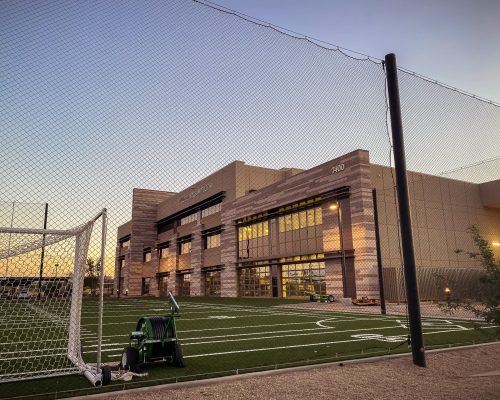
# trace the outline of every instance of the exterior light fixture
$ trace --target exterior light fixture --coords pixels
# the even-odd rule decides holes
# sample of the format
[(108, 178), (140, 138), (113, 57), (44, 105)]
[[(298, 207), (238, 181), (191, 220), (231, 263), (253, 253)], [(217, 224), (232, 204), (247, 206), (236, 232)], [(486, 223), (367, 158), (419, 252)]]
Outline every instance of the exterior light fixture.
[(125, 295), (128, 296), (128, 289), (125, 290)]
[(337, 210), (338, 208), (338, 204), (336, 203), (334, 203), (328, 207), (332, 210)]
[(451, 289), (447, 287), (444, 290), (444, 291), (446, 295), (447, 306), (450, 308), (451, 306)]
[(496, 247), (500, 247), (500, 242), (492, 242), (492, 245)]

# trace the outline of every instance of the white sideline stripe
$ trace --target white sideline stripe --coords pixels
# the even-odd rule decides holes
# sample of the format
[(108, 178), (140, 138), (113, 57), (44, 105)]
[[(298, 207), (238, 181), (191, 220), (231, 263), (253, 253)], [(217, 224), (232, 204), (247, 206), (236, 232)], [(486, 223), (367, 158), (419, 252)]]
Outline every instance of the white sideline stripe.
[[(332, 333), (341, 333), (352, 332), (365, 331), (385, 329), (391, 329), (402, 328), (399, 326), (395, 326), (391, 327), (386, 327), (370, 328), (358, 329), (339, 331), (329, 332)], [(462, 329), (451, 329), (447, 330), (433, 332), (425, 332), (422, 334), (436, 334), (441, 333), (456, 332), (464, 330)], [(203, 344), (208, 344), (229, 342), (233, 341), (234, 342), (239, 340), (229, 340), (225, 341), (208, 341)], [(298, 347), (315, 346), (319, 344), (313, 343), (311, 344), (307, 344), (288, 346), (291, 347)], [(326, 343), (337, 343), (362, 341), (360, 340), (343, 340), (345, 341), (329, 342)], [(115, 348), (113, 349), (109, 349), (103, 350), (103, 352), (118, 351), (122, 350), (122, 348)], [(185, 346), (201, 344), (202, 343), (185, 343), (181, 340), (182, 345)], [(245, 338), (240, 341), (264, 339), (265, 338)], [(286, 335), (284, 336), (274, 336), (269, 338), (276, 338), (290, 336), (294, 337), (299, 335)], [(486, 329), (497, 328), (494, 326), (487, 327), (481, 327), (481, 329)], [(267, 348), (267, 350), (279, 349), (283, 347), (270, 347), (272, 348)], [(231, 352), (227, 352), (223, 353), (213, 353), (214, 355), (223, 354), (231, 354)], [(476, 328), (464, 328), (467, 330), (473, 330)], [(234, 351), (234, 353), (239, 353), (245, 351)], [(361, 339), (364, 340), (376, 340), (369, 338), (367, 339)], [(129, 343), (122, 343), (123, 346)], [(250, 351), (259, 351), (258, 350), (247, 350)], [(198, 355), (192, 355), (191, 357), (195, 357)], [(320, 332), (315, 334), (320, 334), (324, 332)], [(183, 356), (186, 358), (187, 356)]]
[[(274, 315), (267, 315), (256, 314), (252, 315), (238, 316), (234, 318), (241, 318), (260, 317), (271, 317)], [(130, 325), (132, 323), (128, 322), (111, 322), (109, 323), (104, 323), (103, 326), (116, 325), (122, 325), (126, 324)], [(214, 319), (208, 317), (206, 318), (197, 318), (187, 319), (183, 318), (182, 321), (189, 321), (208, 320), (212, 320)], [(86, 327), (91, 326), (95, 326), (98, 324), (88, 324), (84, 325), (81, 325)], [(275, 314), (278, 315), (280, 314)]]
[(325, 332), (328, 330), (333, 330), (335, 327), (322, 327), (318, 328), (311, 328), (296, 330), (269, 331), (250, 333), (245, 333), (226, 335), (220, 335), (200, 337), (185, 337), (181, 340), (197, 340), (215, 338), (237, 337), (241, 336), (245, 336), (260, 335), (276, 333), (288, 333), (297, 332), (312, 331), (316, 331), (321, 330)]
[[(250, 310), (237, 308), (217, 307), (219, 308), (208, 309), (203, 311), (189, 312), (185, 312), (181, 311), (181, 315), (206, 314), (212, 314), (215, 312), (222, 310), (226, 312), (238, 313), (243, 312), (254, 312), (259, 311), (263, 314), (273, 315), (294, 316), (302, 316), (310, 318), (315, 318), (319, 316), (331, 316), (331, 313), (311, 313), (292, 311), (279, 312), (275, 309), (254, 309)], [(139, 315), (139, 312), (132, 314), (115, 314), (108, 311), (110, 310), (106, 310), (107, 312), (104, 316), (104, 318), (113, 318), (136, 317)], [(82, 319), (96, 319), (95, 315), (90, 317), (82, 317)], [(240, 317), (245, 317), (244, 315)], [(353, 316), (352, 318), (357, 318)], [(149, 309), (145, 311), (149, 311)], [(376, 319), (377, 317), (373, 318)]]
[[(51, 348), (39, 349), (33, 350), (35, 349), (23, 350), (18, 350), (6, 352), (2, 352), (1, 351), (0, 356), (5, 355), (10, 355), (14, 353), (29, 353), (38, 352), (55, 351), (55, 350), (59, 351), (63, 350), (61, 351), (67, 350), (67, 348), (61, 347), (57, 348)], [(49, 357), (52, 355), (45, 355), (45, 357)], [(2, 361), (4, 360), (2, 357)]]
[[(309, 328), (297, 330), (271, 331), (235, 334), (231, 335), (221, 335), (205, 337), (195, 337), (183, 338), (183, 340), (199, 339), (210, 338), (227, 337), (236, 336), (245, 336), (267, 334), (275, 333), (296, 332), (316, 330), (323, 329), (323, 330), (332, 329), (336, 329), (331, 326), (322, 326), (319, 328)], [(317, 324), (323, 321), (312, 322), (280, 324), (259, 325), (240, 327), (237, 329), (244, 329), (260, 327), (265, 327), (286, 326), (294, 324), (304, 325), (309, 324)], [(196, 330), (190, 330), (182, 331), (178, 330), (179, 333), (199, 332), (201, 331), (225, 329), (235, 329), (230, 327), (224, 328), (215, 328)], [(330, 319), (336, 323), (341, 322), (355, 322), (360, 321), (371, 320), (362, 318), (355, 320), (338, 320), (335, 318)]]
[[(285, 348), (310, 347), (326, 344), (344, 343), (374, 340), (376, 339), (356, 339), (354, 340), (349, 340), (319, 343), (306, 344), (285, 346), (264, 348), (258, 349), (238, 350), (226, 352), (210, 353), (205, 354), (184, 356), (184, 358), (192, 358), (209, 356), (214, 355), (236, 354), (240, 353), (261, 351), (272, 350), (277, 350)], [(453, 329), (449, 330), (435, 332), (425, 332), (422, 334), (427, 335), (442, 333), (455, 332), (462, 331), (462, 329)], [(44, 356), (36, 356), (32, 357), (18, 357), (6, 360), (20, 359), (39, 358), (44, 357)], [(103, 352), (120, 351), (124, 350), (121, 347), (119, 348), (103, 350)], [(119, 354), (115, 354), (107, 355), (108, 359), (121, 357), (121, 353)], [(480, 329), (494, 329), (498, 326), (487, 326), (485, 327), (480, 327)], [(46, 357), (63, 356), (67, 355), (64, 352), (63, 354), (49, 355), (45, 356)], [(84, 352), (84, 354), (94, 354), (95, 350), (90, 352)], [(466, 330), (473, 330), (476, 328), (466, 328)]]
[(233, 354), (253, 352), (272, 350), (286, 349), (291, 348), (308, 347), (325, 345), (332, 344), (354, 342), (370, 340), (372, 339), (355, 339), (353, 340), (336, 341), (330, 342), (325, 342), (310, 344), (302, 344), (298, 345), (282, 346), (270, 348), (265, 348), (253, 349), (241, 350), (226, 352), (209, 353), (205, 354), (192, 355), (184, 356), (184, 358), (192, 358), (219, 355)]
[[(374, 339), (356, 339), (354, 340), (349, 340), (328, 342), (309, 344), (294, 345), (255, 349), (240, 350), (228, 352), (222, 352), (212, 353), (193, 355), (184, 356), (184, 358), (192, 358), (219, 355), (233, 354), (242, 353), (262, 351), (273, 350), (285, 349), (290, 348), (309, 347), (332, 344), (345, 343), (363, 341), (372, 340)], [(461, 329), (456, 330), (451, 330), (436, 332), (428, 332), (423, 334), (427, 334), (446, 333), (456, 331), (461, 331)], [(498, 328), (495, 326), (490, 326), (486, 327), (480, 327), (480, 329), (487, 329)], [(469, 328), (466, 330), (473, 330), (476, 328)]]
[[(234, 316), (235, 319), (250, 318), (257, 317), (266, 318), (270, 317), (283, 316), (292, 315), (294, 314), (270, 313), (268, 314), (256, 314), (246, 315)], [(212, 320), (214, 319), (210, 317), (207, 317), (203, 318), (182, 318), (182, 321), (193, 321), (208, 320)], [(130, 324), (130, 322), (108, 322), (110, 323), (106, 323), (102, 324), (105, 326), (112, 325), (117, 325)], [(95, 326), (98, 324), (87, 324), (83, 325), (82, 323), (82, 326), (87, 327), (91, 326)], [(312, 318), (312, 317), (317, 318), (317, 316), (311, 315), (308, 316)]]
[(59, 354), (40, 355), (31, 356), (27, 357), (20, 357), (6, 358), (2, 358), (2, 361), (19, 360), (37, 358), (53, 358), (67, 355), (67, 353), (57, 353)]
[[(279, 306), (253, 306), (233, 305), (229, 305), (209, 303), (188, 303), (186, 304), (180, 303), (181, 309), (201, 309), (205, 310), (200, 312), (210, 312), (210, 310), (230, 309), (231, 310), (246, 311), (255, 310), (268, 311), (280, 309), (286, 314), (309, 315), (313, 314), (318, 315), (323, 314), (331, 316), (332, 312), (319, 310), (310, 310), (283, 308), (279, 308)], [(133, 304), (125, 305), (115, 305), (111, 306), (106, 310), (113, 310), (113, 307), (126, 307), (135, 310), (140, 308), (136, 306), (137, 302)], [(157, 303), (143, 302), (140, 307), (149, 310)], [(396, 318), (399, 316), (387, 316), (373, 315), (373, 317), (379, 317), (388, 318), (392, 317)], [(351, 315), (351, 313), (343, 312), (335, 312), (339, 314), (346, 314)], [(160, 303), (159, 306), (165, 307), (165, 303)], [(183, 314), (192, 314), (189, 311)], [(118, 310), (127, 312), (129, 310)]]
[(353, 329), (338, 331), (340, 330), (335, 330), (327, 332), (320, 332), (299, 334), (287, 335), (280, 335), (263, 337), (249, 338), (233, 339), (212, 341), (198, 342), (192, 342), (186, 343), (182, 340), (180, 340), (183, 346), (218, 343), (235, 342), (245, 341), (270, 339), (290, 337), (305, 336), (322, 335), (343, 333), (352, 332), (365, 331), (369, 330), (394, 329), (398, 329), (402, 328), (398, 325), (399, 326), (381, 327), (371, 328)]
[[(130, 343), (126, 342), (124, 343), (102, 343), (101, 346), (103, 347), (107, 347), (119, 345), (125, 344), (126, 345)], [(85, 345), (81, 347), (84, 349), (95, 348), (99, 346), (96, 344), (88, 344), (90, 345)]]

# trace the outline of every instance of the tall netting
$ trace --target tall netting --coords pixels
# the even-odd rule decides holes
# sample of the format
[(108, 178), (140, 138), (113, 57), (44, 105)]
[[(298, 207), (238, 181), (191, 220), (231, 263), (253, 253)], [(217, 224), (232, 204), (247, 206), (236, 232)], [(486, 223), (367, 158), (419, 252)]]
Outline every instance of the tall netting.
[[(99, 266), (100, 240), (90, 238), (82, 291), (81, 352), (92, 363), (96, 353), (96, 296), (105, 295), (101, 361), (118, 370), (142, 375), (107, 387), (116, 389), (408, 351), (406, 310), (384, 69), (382, 62), (255, 21), (203, 1), (174, 0), (140, 2), (79, 1), (26, 3), (8, 0), (0, 4), (1, 75), (0, 162), (2, 225), (15, 227), (17, 205), (26, 202), (48, 204), (47, 229), (65, 229), (91, 217), (94, 209), (107, 207), (109, 219), (103, 291), (96, 285), (95, 272)], [(452, 96), (450, 100), (431, 94), (430, 101), (459, 106), (462, 98), (478, 106), (474, 113), (468, 104), (461, 120), (437, 130), (439, 110), (435, 103), (429, 115), (421, 110), (419, 78), (401, 74), (403, 115), (412, 188), (428, 179), (448, 182), (441, 173), (474, 164), (494, 166), (498, 143), (482, 146), (485, 136), (473, 142), (484, 155), (469, 162), (465, 145), (472, 140), (461, 133), (447, 143), (448, 130), (464, 126), (494, 140), (496, 107), (435, 86)], [(439, 308), (441, 288), (425, 301), (435, 302), (435, 311), (425, 315), (426, 333), (444, 344), (480, 340), (469, 321), (453, 319)], [(62, 379), (38, 382), (38, 392), (12, 383), (0, 396), (53, 397), (86, 394), (87, 382)], [(378, 200), (382, 263), (377, 262), (373, 192)], [(383, 268), (389, 315), (380, 315), (379, 266)], [(182, 316), (173, 326), (167, 303), (169, 291), (177, 297)], [(421, 239), (429, 251), (443, 235), (426, 226)], [(415, 198), (415, 213), (427, 213), (427, 196)], [(443, 267), (435, 258), (426, 258), (425, 271)], [(44, 222), (44, 211), (33, 213), (31, 227)], [(170, 343), (181, 344), (186, 368), (179, 368), (179, 350)], [(492, 206), (485, 202), (474, 215), (489, 213)], [(460, 242), (454, 250), (471, 251)], [(463, 152), (447, 150), (463, 144)], [(438, 221), (429, 213), (425, 223)], [(429, 140), (418, 136), (422, 127)], [(141, 366), (130, 368), (136, 358)]]
[[(484, 278), (491, 279), (486, 267), (487, 261), (480, 249), (480, 243), (474, 239), (475, 228), (498, 262), (500, 251), (499, 229), (500, 217), (498, 190), (500, 174), (500, 113), (499, 105), (453, 89), (401, 69), (399, 76), (407, 161), (413, 228), (419, 290), (423, 314), (436, 313), (443, 310), (453, 317), (484, 319), (485, 304), (492, 299), (491, 284), (485, 283)], [(495, 330), (483, 329), (482, 336), (487, 337), (498, 335)], [(429, 345), (435, 343), (429, 339)]]
[[(10, 227), (0, 227), (0, 355), (0, 383), (88, 372), (93, 370), (83, 360), (81, 350), (81, 315), (82, 293), (87, 265), (87, 254), (94, 224), (94, 219), (84, 226), (71, 230), (51, 230)], [(97, 345), (97, 333), (93, 337)]]

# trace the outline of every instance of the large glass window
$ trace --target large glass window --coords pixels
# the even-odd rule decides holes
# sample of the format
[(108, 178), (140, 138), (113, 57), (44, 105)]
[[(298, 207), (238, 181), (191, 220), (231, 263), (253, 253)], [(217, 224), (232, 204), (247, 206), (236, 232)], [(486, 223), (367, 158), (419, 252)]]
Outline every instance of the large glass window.
[(205, 272), (205, 295), (208, 296), (220, 296), (221, 294), (221, 272), (219, 271), (207, 271), (209, 272)]
[(289, 231), (294, 230), (310, 227), (322, 224), (322, 211), (321, 207), (316, 207), (306, 210), (300, 211), (293, 213), (281, 216), (278, 218), (279, 232), (281, 233)]
[(149, 248), (147, 249), (145, 249), (143, 253), (143, 262), (150, 262), (152, 258), (151, 249)]
[(196, 212), (194, 213), (189, 215), (185, 217), (181, 218), (180, 223), (180, 225), (184, 225), (195, 221), (197, 220), (197, 214)]
[[(324, 261), (314, 261), (311, 258), (311, 262), (307, 262), (282, 265), (282, 285), (283, 297), (303, 297), (313, 293), (315, 294), (322, 295), (326, 294), (325, 271), (325, 265)], [(310, 256), (300, 256), (297, 258), (308, 257)]]
[(241, 227), (238, 228), (239, 241), (242, 241), (256, 238), (266, 236), (269, 234), (269, 230), (268, 221), (265, 221)]
[(167, 246), (159, 248), (159, 257), (160, 259), (164, 259), (168, 257), (169, 255), (169, 248), (170, 247)]
[(120, 247), (123, 248), (129, 248), (130, 246), (130, 239), (126, 239), (128, 240), (122, 241), (120, 243)]
[(213, 234), (212, 234), (205, 236), (204, 241), (204, 248), (207, 249), (213, 248), (220, 247), (220, 237), (221, 237), (220, 233), (215, 233)]
[(214, 214), (221, 211), (221, 204), (223, 203), (218, 203), (202, 210), (201, 213), (201, 217), (203, 218), (210, 215)]
[(187, 254), (191, 252), (191, 241), (187, 242), (180, 243), (180, 249), (179, 254)]
[(239, 257), (244, 258), (263, 257), (268, 255), (269, 249), (269, 222), (267, 221), (260, 222), (238, 228), (239, 250)]
[(240, 296), (249, 297), (271, 297), (271, 285), (270, 266), (260, 266), (256, 267), (243, 268), (239, 270), (239, 286)]
[(191, 253), (191, 236), (185, 236), (187, 237), (179, 238), (178, 241), (178, 254), (183, 255), (181, 254), (186, 254)]

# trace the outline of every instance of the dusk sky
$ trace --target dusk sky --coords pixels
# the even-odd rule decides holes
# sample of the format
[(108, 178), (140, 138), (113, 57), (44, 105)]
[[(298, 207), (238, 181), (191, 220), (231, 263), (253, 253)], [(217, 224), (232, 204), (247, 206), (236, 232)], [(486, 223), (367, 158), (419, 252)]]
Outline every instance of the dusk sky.
[[(68, 227), (80, 224), (106, 206), (110, 213), (109, 255), (114, 251), (116, 227), (129, 219), (133, 187), (170, 191), (180, 191), (235, 160), (272, 168), (295, 167), (307, 169), (359, 148), (368, 149), (373, 162), (389, 165), (390, 146), (386, 123), (385, 74), (378, 60), (358, 60), (254, 24), (190, 0), (146, 1), (73, 1), (27, 2), (4, 0), (0, 4), (0, 140), (0, 193), (1, 225), (10, 224), (11, 202), (50, 203), (49, 227)], [(332, 1), (222, 0), (218, 3), (285, 28), (378, 58), (392, 51), (397, 54), (399, 66), (500, 103), (500, 51), (500, 3), (495, 1), (446, 1), (434, 2), (366, 1), (336, 2)], [(500, 108), (401, 72), (400, 82), (409, 169), (437, 174), (481, 162), (482, 171), (466, 177), (452, 176), (479, 182), (496, 179), (500, 168)], [(15, 221), (27, 225), (34, 224), (18, 214)]]
[(386, 53), (396, 53), (399, 66), (484, 98), (500, 103), (500, 53), (498, 49), (500, 41), (500, 2), (496, 0), (423, 0), (419, 1), (397, 0), (360, 0), (346, 1), (324, 0), (216, 0), (217, 4), (314, 38), (382, 59)]

